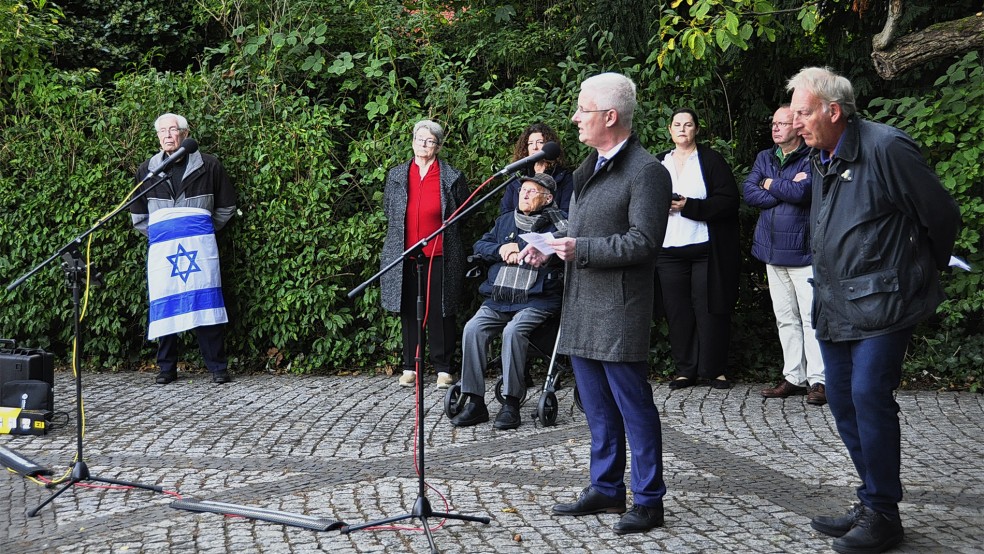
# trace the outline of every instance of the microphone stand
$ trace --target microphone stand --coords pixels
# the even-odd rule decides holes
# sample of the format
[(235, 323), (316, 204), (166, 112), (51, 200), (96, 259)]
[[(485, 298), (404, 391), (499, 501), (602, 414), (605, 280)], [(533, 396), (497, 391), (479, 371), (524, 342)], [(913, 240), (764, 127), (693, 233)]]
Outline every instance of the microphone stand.
[[(28, 517), (35, 517), (41, 509), (74, 485), (84, 481), (92, 481), (149, 490), (156, 492), (164, 492), (162, 487), (93, 476), (84, 460), (83, 449), (83, 417), (81, 363), (82, 340), (81, 333), (81, 298), (82, 284), (86, 281), (87, 268), (79, 250), (83, 239), (94, 232), (113, 217), (168, 179), (167, 175), (160, 175), (157, 181), (100, 220), (87, 231), (70, 241), (50, 257), (10, 284), (6, 290), (12, 291), (37, 272), (58, 257), (63, 257), (62, 267), (64, 271), (67, 286), (72, 289), (73, 309), (73, 332), (74, 338), (72, 359), (75, 372), (76, 412), (77, 421), (76, 430), (76, 458), (66, 484), (36, 507), (26, 512)], [(96, 282), (101, 281), (101, 274), (95, 273)], [(153, 173), (143, 180), (145, 181), (158, 173)]]
[[(153, 176), (157, 176), (159, 179), (145, 190), (133, 196), (125, 203), (97, 222), (94, 226), (75, 238), (58, 250), (51, 256), (14, 281), (6, 287), (7, 292), (15, 289), (45, 266), (73, 248), (77, 249), (82, 244), (82, 240), (100, 228), (109, 220), (141, 198), (145, 196), (160, 184), (170, 179), (170, 175), (159, 175), (154, 172)], [(149, 174), (145, 181), (151, 177)]]
[(474, 211), (511, 182), (518, 178), (514, 175), (458, 214), (447, 221), (429, 236), (419, 241), (405, 251), (401, 255), (367, 280), (348, 293), (348, 298), (353, 298), (388, 271), (411, 256), (416, 258), (418, 289), (416, 304), (417, 339), (415, 360), (417, 372), (415, 383), (417, 420), (418, 495), (411, 512), (359, 525), (346, 525), (341, 528), (341, 533), (346, 534), (359, 530), (408, 519), (416, 518), (420, 520), (427, 538), (432, 553), (438, 552), (427, 520), (432, 517), (477, 522), (489, 524), (490, 518), (484, 517), (445, 513), (433, 511), (426, 495), (424, 421), (424, 408), (422, 379), (424, 318), (426, 286), (422, 250), (431, 240), (444, 233), (446, 229)]

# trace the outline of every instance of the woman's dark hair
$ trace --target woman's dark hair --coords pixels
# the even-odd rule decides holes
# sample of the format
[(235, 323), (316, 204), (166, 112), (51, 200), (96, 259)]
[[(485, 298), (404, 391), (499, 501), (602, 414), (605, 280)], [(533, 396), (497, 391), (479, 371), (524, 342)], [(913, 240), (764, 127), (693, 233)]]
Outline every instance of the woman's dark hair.
[[(560, 147), (560, 142), (558, 137), (554, 130), (549, 126), (541, 122), (530, 125), (521, 135), (514, 146), (513, 157), (513, 161), (517, 161), (526, 157), (529, 155), (528, 146), (528, 141), (531, 134), (538, 133), (542, 134), (544, 142), (556, 142)], [(555, 161), (546, 161), (548, 171), (552, 171), (555, 168), (565, 168), (569, 166), (562, 148), (560, 155)]]
[(672, 112), (670, 119), (670, 125), (677, 114), (686, 114), (690, 115), (693, 121), (695, 126), (695, 130), (699, 131), (701, 126), (699, 118), (695, 110), (688, 108), (678, 108)]

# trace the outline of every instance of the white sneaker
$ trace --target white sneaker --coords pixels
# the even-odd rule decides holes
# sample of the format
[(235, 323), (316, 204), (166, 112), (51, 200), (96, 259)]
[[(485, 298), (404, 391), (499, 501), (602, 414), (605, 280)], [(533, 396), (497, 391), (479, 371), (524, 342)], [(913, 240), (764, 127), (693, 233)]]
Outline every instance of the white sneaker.
[(453, 378), (449, 373), (445, 372), (439, 372), (437, 379), (437, 389), (448, 389), (454, 382)]
[(402, 387), (412, 387), (415, 382), (416, 373), (413, 371), (409, 371), (405, 370), (402, 375), (399, 379), (399, 385)]

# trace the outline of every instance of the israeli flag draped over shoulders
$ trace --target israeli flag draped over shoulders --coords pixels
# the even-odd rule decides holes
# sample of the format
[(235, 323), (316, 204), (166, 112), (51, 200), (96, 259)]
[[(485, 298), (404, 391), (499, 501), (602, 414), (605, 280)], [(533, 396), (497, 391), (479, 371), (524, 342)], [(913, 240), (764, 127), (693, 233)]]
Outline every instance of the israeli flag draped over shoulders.
[(147, 274), (150, 305), (148, 332), (148, 340), (198, 327), (228, 322), (222, 291), (218, 249), (210, 212), (202, 208), (177, 207), (156, 210), (150, 216), (148, 229), (149, 241)]

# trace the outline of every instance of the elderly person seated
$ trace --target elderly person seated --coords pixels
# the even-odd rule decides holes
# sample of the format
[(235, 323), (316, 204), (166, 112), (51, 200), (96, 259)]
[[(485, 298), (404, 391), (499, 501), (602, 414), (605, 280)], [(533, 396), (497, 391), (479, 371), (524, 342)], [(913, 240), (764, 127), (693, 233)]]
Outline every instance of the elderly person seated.
[(519, 252), (528, 244), (519, 236), (526, 233), (552, 233), (556, 237), (566, 236), (567, 216), (553, 203), (557, 187), (553, 177), (544, 173), (538, 173), (531, 177), (522, 177), (517, 210), (499, 216), (492, 230), (484, 235), (474, 246), (475, 256), (492, 265), (479, 291), (486, 299), (475, 315), (465, 325), (462, 340), (462, 372), (461, 391), (468, 401), (450, 422), (457, 427), (471, 426), (489, 421), (489, 413), (484, 400), (485, 390), (484, 373), (487, 368), (489, 342), (497, 332), (502, 334), (503, 404), (493, 426), (498, 429), (515, 429), (521, 424), (520, 401), (525, 395), (525, 366), (530, 333), (551, 316), (559, 313), (562, 301), (562, 268), (559, 264), (537, 268), (520, 264)]

